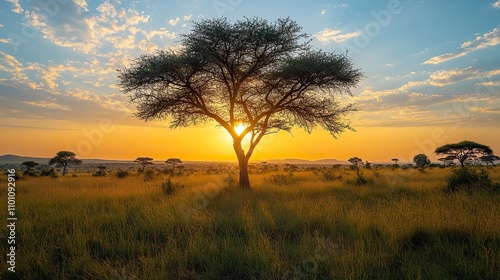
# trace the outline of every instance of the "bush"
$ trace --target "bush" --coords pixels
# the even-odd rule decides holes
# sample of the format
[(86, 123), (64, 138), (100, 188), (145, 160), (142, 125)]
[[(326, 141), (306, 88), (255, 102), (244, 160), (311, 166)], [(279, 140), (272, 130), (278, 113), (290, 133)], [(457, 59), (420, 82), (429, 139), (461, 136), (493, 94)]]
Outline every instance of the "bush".
[(486, 169), (481, 169), (478, 173), (477, 169), (471, 168), (458, 168), (453, 170), (452, 169), (452, 174), (447, 179), (447, 192), (453, 192), (463, 190), (470, 192), (477, 190), (499, 190), (499, 184), (494, 184)]
[(23, 176), (25, 176), (36, 177), (40, 175), (40, 172), (37, 171), (33, 169), (29, 169), (23, 172)]
[(144, 181), (150, 181), (154, 179), (155, 177), (155, 172), (153, 170), (149, 169), (144, 172)]
[(296, 179), (293, 177), (293, 173), (289, 171), (288, 175), (276, 174), (278, 175), (272, 175), (270, 179), (268, 180), (272, 183), (278, 185), (290, 185), (296, 183)]
[(99, 170), (92, 174), (92, 176), (100, 177), (101, 176), (106, 176), (106, 171), (104, 170)]
[(116, 172), (116, 176), (119, 178), (124, 178), (128, 176), (129, 176), (129, 172), (125, 170), (119, 170)]
[(51, 177), (57, 176), (56, 173), (55, 169), (53, 168), (49, 168), (51, 169), (45, 169), (41, 171), (40, 176), (53, 176)]
[(335, 173), (329, 170), (325, 172), (324, 171), (323, 176), (324, 180), (329, 181), (333, 181), (337, 180), (341, 181), (343, 178), (341, 174), (337, 176), (336, 177)]
[(164, 194), (169, 196), (174, 194), (176, 190), (177, 189), (182, 188), (186, 187), (185, 186), (178, 183), (173, 183), (169, 177), (167, 181), (163, 182), (161, 186), (162, 191)]

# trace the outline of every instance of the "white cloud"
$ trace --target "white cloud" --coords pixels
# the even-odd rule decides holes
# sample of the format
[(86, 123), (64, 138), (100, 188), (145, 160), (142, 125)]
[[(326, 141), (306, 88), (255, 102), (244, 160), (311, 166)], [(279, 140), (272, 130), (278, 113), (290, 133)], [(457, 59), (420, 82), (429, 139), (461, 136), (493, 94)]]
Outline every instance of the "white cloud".
[(480, 76), (480, 71), (471, 67), (468, 67), (463, 69), (443, 70), (438, 71), (431, 74), (428, 83), (431, 85), (440, 87), (450, 85), (455, 83), (459, 81), (468, 80)]
[(482, 35), (479, 35), (473, 40), (465, 42), (460, 46), (460, 51), (453, 53), (448, 53), (436, 56), (431, 58), (422, 64), (439, 64), (443, 62), (467, 55), (468, 54), (473, 51), (490, 47), (495, 46), (500, 44), (500, 28), (495, 28), (489, 32)]
[(20, 6), (19, 1), (20, 0), (7, 0), (7, 2), (10, 2), (14, 7), (14, 8), (10, 10), (13, 11), (15, 13), (19, 14), (25, 10)]
[(183, 17), (184, 21), (188, 21), (191, 20), (192, 16), (192, 14), (188, 14), (190, 15), (186, 15)]
[(494, 3), (493, 2), (492, 7), (496, 8), (500, 8), (500, 1), (498, 1)]
[(321, 10), (320, 14), (324, 15), (327, 11), (328, 10), (325, 9)]
[(88, 9), (88, 5), (85, 0), (74, 0), (74, 3), (85, 11), (89, 11)]
[(165, 37), (164, 36), (170, 39), (175, 39), (177, 35), (173, 32), (170, 32), (164, 28), (160, 28), (159, 30), (152, 30), (150, 31), (142, 30), (141, 34), (145, 35), (148, 40), (151, 40), (153, 37), (158, 36), (161, 38)]
[(147, 52), (150, 53), (158, 49), (157, 45), (145, 39), (143, 40), (141, 40), (138, 44), (139, 49), (143, 51), (143, 52)]
[(67, 111), (71, 111), (71, 108), (67, 106), (58, 104), (53, 102), (40, 101), (34, 102), (28, 102), (24, 101), (23, 103), (30, 105), (31, 105), (44, 108), (62, 110)]
[(180, 18), (178, 17), (174, 19), (170, 19), (169, 22), (170, 25), (174, 26), (179, 22)]
[(115, 8), (111, 3), (107, 2), (105, 2), (97, 7), (96, 10), (100, 12), (100, 19), (101, 17), (102, 21), (105, 21), (106, 18), (114, 18), (117, 16), (117, 12)]
[(318, 41), (319, 41), (324, 44), (326, 44), (332, 41), (338, 42), (342, 42), (351, 38), (357, 37), (360, 35), (359, 32), (354, 32), (342, 34), (342, 31), (337, 29), (326, 28), (314, 35)]
[(123, 10), (118, 14), (118, 17), (125, 20), (128, 25), (136, 25), (142, 22), (147, 23), (148, 22), (150, 17), (149, 15), (139, 14), (137, 10), (129, 9), (127, 11)]

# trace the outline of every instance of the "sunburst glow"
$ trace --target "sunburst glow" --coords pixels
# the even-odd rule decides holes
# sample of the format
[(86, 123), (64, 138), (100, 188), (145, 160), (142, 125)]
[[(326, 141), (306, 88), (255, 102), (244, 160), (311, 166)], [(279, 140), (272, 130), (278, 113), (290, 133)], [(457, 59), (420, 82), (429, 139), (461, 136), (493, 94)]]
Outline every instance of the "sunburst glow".
[(234, 127), (235, 132), (239, 135), (244, 131), (246, 127), (242, 124), (239, 124)]

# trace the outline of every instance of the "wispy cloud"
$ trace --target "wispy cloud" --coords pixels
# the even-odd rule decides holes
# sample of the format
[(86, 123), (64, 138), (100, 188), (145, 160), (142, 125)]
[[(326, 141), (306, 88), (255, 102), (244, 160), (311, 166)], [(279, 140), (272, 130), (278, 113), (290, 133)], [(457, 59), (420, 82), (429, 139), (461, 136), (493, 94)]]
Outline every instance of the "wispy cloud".
[(169, 22), (170, 25), (175, 26), (180, 20), (180, 18), (178, 17), (174, 19), (170, 19)]
[(357, 37), (361, 34), (358, 32), (342, 33), (342, 31), (337, 29), (326, 28), (314, 35), (317, 40), (324, 44), (326, 44), (332, 41), (338, 42), (342, 42), (347, 40), (351, 38)]
[(434, 86), (441, 87), (454, 84), (459, 81), (467, 80), (475, 78), (480, 75), (480, 71), (471, 67), (468, 67), (463, 69), (443, 70), (435, 72), (430, 75), (430, 79), (428, 81), (429, 84)]
[[(479, 35), (473, 40), (465, 42), (460, 46), (460, 50), (458, 52), (442, 54), (431, 58), (422, 64), (438, 64), (460, 57), (464, 56), (468, 54), (473, 51), (490, 47), (495, 46), (500, 44), (500, 28), (495, 28), (489, 32), (482, 35)], [(500, 4), (500, 1), (496, 2)]]
[(498, 1), (494, 3), (493, 2), (492, 7), (496, 8), (500, 8), (500, 1)]
[(19, 14), (23, 12), (25, 10), (20, 6), (19, 1), (20, 0), (7, 0), (7, 2), (9, 2), (15, 7), (10, 10), (13, 11), (15, 13)]
[(38, 101), (36, 102), (22, 102), (26, 104), (44, 108), (51, 109), (62, 110), (66, 111), (70, 111), (72, 109), (67, 106), (55, 103), (55, 102)]

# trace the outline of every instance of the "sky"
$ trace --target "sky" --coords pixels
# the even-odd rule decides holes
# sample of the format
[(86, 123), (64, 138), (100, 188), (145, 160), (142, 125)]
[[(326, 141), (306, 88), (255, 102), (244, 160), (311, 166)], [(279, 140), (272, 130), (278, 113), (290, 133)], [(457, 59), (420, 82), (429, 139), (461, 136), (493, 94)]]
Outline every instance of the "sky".
[(80, 158), (96, 158), (132, 160), (139, 156), (149, 156), (159, 160), (174, 157), (186, 160), (235, 160), (230, 137), (213, 123), (174, 130), (168, 129), (168, 120), (147, 122), (136, 119), (133, 114), (135, 109), (117, 85), (118, 70), (128, 66), (135, 57), (161, 49), (180, 49), (180, 35), (190, 33), (194, 21), (224, 17), (234, 22), (249, 17), (263, 18), (271, 22), (287, 17), (297, 22), (310, 37), (312, 46), (327, 52), (347, 53), (356, 67), (361, 69), (365, 77), (344, 101), (355, 103), (359, 111), (348, 116), (354, 131), (347, 131), (336, 139), (319, 128), (309, 134), (299, 129), (270, 135), (263, 139), (254, 153), (252, 160), (295, 158), (311, 160), (329, 158), (344, 160), (356, 156), (371, 162), (388, 162), (395, 157), (408, 162), (417, 154), (424, 153), (434, 161), (439, 157), (433, 154), (435, 147), (468, 139), (490, 146), (499, 155), (500, 153), (500, 1), (389, 0), (377, 1), (277, 1), (247, 0), (107, 1), (57, 0), (39, 1), (8, 0), (0, 2), (0, 153), (26, 156), (51, 157), (61, 150), (72, 150)]

